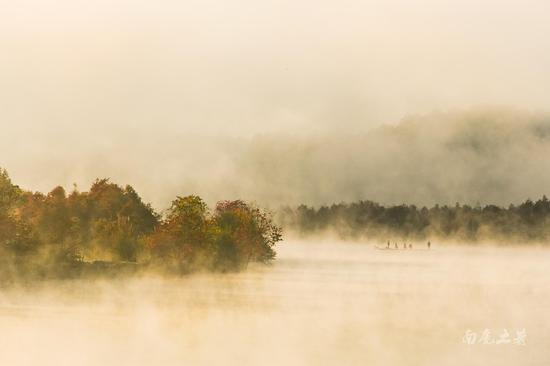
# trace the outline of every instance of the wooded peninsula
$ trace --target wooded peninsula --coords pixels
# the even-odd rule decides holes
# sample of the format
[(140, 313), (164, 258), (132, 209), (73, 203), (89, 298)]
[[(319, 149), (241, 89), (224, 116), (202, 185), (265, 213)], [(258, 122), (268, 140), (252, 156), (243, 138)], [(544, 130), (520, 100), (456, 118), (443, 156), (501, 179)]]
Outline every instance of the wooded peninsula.
[(282, 240), (282, 229), (274, 224), (270, 213), (240, 200), (218, 202), (214, 210), (210, 210), (201, 198), (193, 195), (175, 198), (166, 213), (161, 215), (148, 204), (144, 203), (136, 191), (129, 185), (122, 187), (105, 179), (97, 179), (86, 193), (75, 189), (68, 194), (60, 185), (47, 194), (26, 191), (13, 184), (6, 170), (0, 169), (0, 280), (56, 278), (67, 278), (85, 275), (115, 274), (145, 270), (152, 270), (162, 273), (179, 274), (202, 270), (226, 272), (244, 268), (251, 262), (269, 262), (275, 258), (274, 244)]

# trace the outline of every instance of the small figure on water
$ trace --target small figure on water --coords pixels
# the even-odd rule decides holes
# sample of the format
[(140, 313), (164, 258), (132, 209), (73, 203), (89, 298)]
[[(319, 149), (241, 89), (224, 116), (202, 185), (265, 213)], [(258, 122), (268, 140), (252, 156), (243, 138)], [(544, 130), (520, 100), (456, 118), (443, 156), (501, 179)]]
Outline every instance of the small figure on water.
[(430, 249), (431, 245), (430, 241), (428, 241), (427, 244), (428, 249)]
[(390, 242), (388, 239), (387, 245), (387, 249), (391, 248), (390, 247)]

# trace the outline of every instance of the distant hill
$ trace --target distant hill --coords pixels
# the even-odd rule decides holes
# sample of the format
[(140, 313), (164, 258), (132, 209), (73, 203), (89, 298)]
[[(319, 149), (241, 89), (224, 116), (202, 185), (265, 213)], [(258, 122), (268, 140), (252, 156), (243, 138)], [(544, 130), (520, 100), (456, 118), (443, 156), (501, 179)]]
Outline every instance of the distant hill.
[(316, 205), (367, 199), (386, 204), (409, 203), (419, 205), (452, 204), (456, 202), (506, 205), (521, 202), (528, 198), (537, 198), (550, 191), (550, 116), (530, 113), (504, 108), (482, 108), (465, 111), (440, 113), (410, 117), (395, 126), (384, 126), (362, 134), (347, 134), (343, 132), (329, 136), (323, 135), (310, 138), (292, 138), (260, 137), (248, 146), (236, 161), (235, 171), (242, 185), (239, 192), (249, 198), (271, 203), (310, 204)]

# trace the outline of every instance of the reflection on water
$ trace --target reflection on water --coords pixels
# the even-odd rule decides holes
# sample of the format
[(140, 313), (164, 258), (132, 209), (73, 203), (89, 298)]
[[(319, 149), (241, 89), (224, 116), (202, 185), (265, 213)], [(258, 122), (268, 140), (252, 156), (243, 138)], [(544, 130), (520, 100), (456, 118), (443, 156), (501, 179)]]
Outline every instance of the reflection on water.
[[(224, 275), (200, 274), (179, 279), (148, 278), (95, 282), (79, 281), (42, 284), (29, 288), (5, 288), (0, 294), (0, 365), (203, 365), (220, 364), (251, 365), (481, 365), (490, 364), (513, 365), (545, 365), (550, 353), (550, 321), (546, 311), (550, 309), (549, 250), (533, 249), (450, 247), (427, 250), (377, 250), (366, 244), (324, 242), (320, 243), (288, 242), (280, 246), (278, 260), (271, 266), (255, 266), (244, 273)], [(527, 345), (501, 344), (465, 344), (461, 340), (468, 329), (478, 332), (489, 328), (496, 339), (505, 327), (513, 338), (516, 330), (526, 328)]]

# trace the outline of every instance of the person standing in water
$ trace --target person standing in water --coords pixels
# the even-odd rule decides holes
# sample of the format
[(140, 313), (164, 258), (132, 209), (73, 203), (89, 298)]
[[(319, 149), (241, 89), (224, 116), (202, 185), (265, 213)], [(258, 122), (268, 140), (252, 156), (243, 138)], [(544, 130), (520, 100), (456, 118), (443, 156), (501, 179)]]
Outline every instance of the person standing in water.
[(431, 245), (430, 241), (428, 241), (427, 244), (428, 249), (430, 249)]

